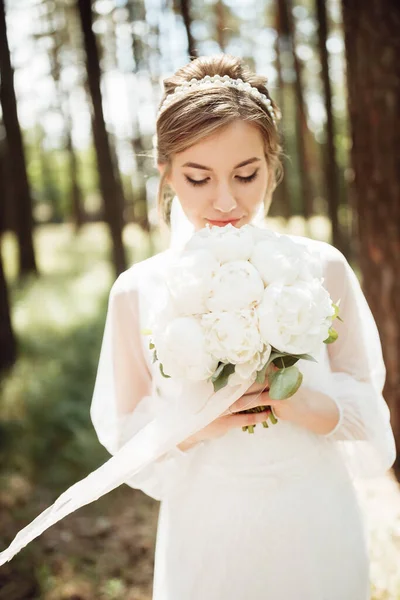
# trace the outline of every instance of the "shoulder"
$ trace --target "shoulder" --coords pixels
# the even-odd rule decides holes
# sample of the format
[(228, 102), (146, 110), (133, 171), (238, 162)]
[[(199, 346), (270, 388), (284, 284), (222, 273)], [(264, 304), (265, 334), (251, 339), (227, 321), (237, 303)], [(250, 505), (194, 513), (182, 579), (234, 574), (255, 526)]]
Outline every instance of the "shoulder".
[(162, 274), (167, 265), (171, 259), (171, 250), (167, 249), (148, 258), (133, 264), (127, 269), (121, 273), (113, 283), (110, 294), (113, 296), (138, 291), (158, 279)]
[(325, 261), (343, 263), (347, 262), (345, 257), (342, 252), (330, 243), (298, 235), (287, 234), (293, 241), (301, 244), (307, 247), (311, 251), (320, 254), (321, 260)]
[(288, 235), (292, 240), (306, 246), (309, 251), (318, 256), (321, 262), (324, 284), (330, 292), (344, 296), (347, 292), (350, 282), (359, 284), (357, 276), (353, 270), (344, 254), (332, 244), (323, 241), (312, 239), (304, 236)]

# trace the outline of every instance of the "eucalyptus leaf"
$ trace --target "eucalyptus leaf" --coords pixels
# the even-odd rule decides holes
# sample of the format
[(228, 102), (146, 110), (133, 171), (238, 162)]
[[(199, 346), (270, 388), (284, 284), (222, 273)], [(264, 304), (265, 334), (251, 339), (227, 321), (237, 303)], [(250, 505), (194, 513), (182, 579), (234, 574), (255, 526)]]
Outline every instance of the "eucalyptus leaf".
[(299, 358), (293, 355), (283, 355), (285, 356), (277, 357), (273, 362), (273, 364), (279, 368), (279, 369), (291, 367), (292, 366), (298, 362)]
[(268, 360), (267, 365), (268, 366), (278, 358), (282, 357), (289, 356), (288, 353), (281, 353), (277, 351), (272, 351)]
[(235, 367), (235, 365), (228, 363), (230, 364), (224, 364), (223, 368), (218, 378), (214, 381), (213, 382), (214, 392), (218, 391), (227, 385), (229, 376), (234, 373)]
[(268, 361), (261, 370), (257, 372), (256, 381), (257, 383), (262, 384), (264, 383), (268, 366)]
[(226, 364), (221, 362), (211, 377), (211, 381), (213, 382), (217, 380), (217, 379), (221, 373), (225, 366), (225, 365)]
[(272, 399), (281, 400), (290, 397), (297, 391), (301, 384), (303, 379), (303, 376), (296, 366), (292, 366), (288, 368), (281, 369), (270, 374), (269, 379), (270, 387), (269, 394)]

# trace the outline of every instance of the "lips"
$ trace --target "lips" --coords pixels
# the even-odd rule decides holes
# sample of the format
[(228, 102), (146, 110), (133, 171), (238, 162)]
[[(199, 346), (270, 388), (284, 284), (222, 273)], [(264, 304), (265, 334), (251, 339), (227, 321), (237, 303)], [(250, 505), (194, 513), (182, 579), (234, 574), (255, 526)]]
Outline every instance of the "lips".
[(236, 219), (234, 219), (223, 221), (213, 220), (207, 219), (208, 222), (212, 225), (222, 227), (227, 225), (230, 224), (234, 225), (240, 221), (240, 218)]

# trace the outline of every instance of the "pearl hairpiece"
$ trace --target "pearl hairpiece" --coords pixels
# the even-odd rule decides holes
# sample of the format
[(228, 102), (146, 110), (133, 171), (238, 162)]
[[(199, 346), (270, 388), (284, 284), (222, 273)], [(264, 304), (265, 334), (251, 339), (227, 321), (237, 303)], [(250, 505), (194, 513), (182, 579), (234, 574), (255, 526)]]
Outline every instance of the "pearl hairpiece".
[(265, 105), (276, 128), (276, 116), (270, 98), (263, 94), (255, 87), (249, 83), (245, 82), (240, 78), (234, 79), (227, 75), (221, 76), (217, 74), (213, 76), (207, 75), (201, 79), (192, 78), (192, 79), (176, 87), (173, 93), (167, 95), (159, 110), (160, 115), (168, 106), (188, 92), (194, 89), (206, 89), (212, 87), (231, 87), (242, 91), (246, 91), (259, 100)]

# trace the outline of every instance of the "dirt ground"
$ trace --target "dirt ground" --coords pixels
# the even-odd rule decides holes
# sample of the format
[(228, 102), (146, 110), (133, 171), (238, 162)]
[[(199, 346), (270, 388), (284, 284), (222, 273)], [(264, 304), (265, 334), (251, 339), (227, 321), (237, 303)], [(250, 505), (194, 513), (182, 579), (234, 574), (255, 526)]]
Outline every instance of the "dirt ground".
[[(48, 530), (23, 550), (9, 563), (0, 568), (0, 600), (151, 600), (154, 550), (159, 503), (139, 491), (124, 485), (96, 502), (82, 508)], [(371, 559), (371, 587), (373, 600), (400, 600), (400, 487), (390, 472), (385, 476), (356, 485), (367, 527)], [(54, 501), (47, 493), (26, 489), (26, 485), (17, 478), (13, 484), (13, 493), (0, 494), (1, 510), (0, 514), (1, 548), (10, 542), (17, 529), (23, 526)], [(26, 507), (25, 498), (30, 495), (29, 512)]]

